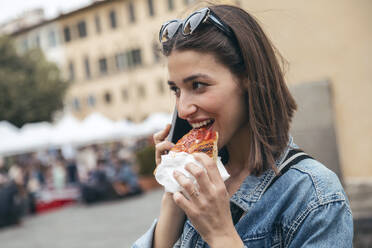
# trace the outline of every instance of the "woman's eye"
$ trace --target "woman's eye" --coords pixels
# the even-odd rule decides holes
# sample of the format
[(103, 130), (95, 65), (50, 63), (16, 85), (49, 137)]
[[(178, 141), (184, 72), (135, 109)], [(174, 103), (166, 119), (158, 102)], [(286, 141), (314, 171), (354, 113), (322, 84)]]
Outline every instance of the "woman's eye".
[(193, 82), (192, 84), (192, 88), (195, 90), (201, 89), (207, 86), (207, 84), (200, 82)]
[(179, 87), (174, 86), (170, 87), (170, 90), (174, 92), (174, 94), (178, 97), (180, 94), (180, 89), (178, 88)]

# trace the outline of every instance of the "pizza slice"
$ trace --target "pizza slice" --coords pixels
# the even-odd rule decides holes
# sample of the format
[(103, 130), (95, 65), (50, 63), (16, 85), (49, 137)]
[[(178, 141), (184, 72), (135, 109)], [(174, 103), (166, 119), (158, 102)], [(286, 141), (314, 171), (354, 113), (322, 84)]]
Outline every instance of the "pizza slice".
[(191, 154), (197, 152), (201, 152), (205, 153), (215, 161), (217, 160), (218, 154), (217, 142), (218, 140), (218, 132), (205, 128), (194, 128), (188, 133), (182, 137), (170, 151), (179, 152), (185, 152)]
[[(189, 154), (198, 152), (202, 152), (206, 154), (214, 160), (221, 177), (225, 181), (229, 176), (229, 175), (220, 159), (218, 156), (217, 140), (218, 142), (218, 133), (207, 127), (203, 127), (199, 128), (195, 128), (181, 138), (170, 151), (169, 154), (162, 155), (162, 160), (158, 167), (155, 169), (154, 174), (156, 179), (159, 184), (164, 186), (165, 191), (174, 193), (175, 192), (183, 191), (183, 188), (174, 179), (173, 174), (176, 169), (187, 173), (185, 170), (186, 163), (195, 162), (198, 166), (202, 167), (202, 165), (193, 159)], [(197, 186), (197, 181), (193, 179), (193, 183)], [(193, 178), (192, 174), (187, 177)]]

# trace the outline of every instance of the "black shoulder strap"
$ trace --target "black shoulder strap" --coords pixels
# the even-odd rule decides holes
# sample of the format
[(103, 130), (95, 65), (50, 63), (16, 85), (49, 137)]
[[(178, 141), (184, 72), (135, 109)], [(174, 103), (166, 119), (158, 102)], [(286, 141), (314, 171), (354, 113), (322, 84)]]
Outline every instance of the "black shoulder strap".
[(294, 149), (289, 151), (284, 161), (278, 168), (278, 172), (280, 172), (276, 176), (266, 188), (266, 190), (271, 187), (274, 182), (282, 175), (288, 171), (292, 166), (298, 163), (303, 160), (308, 158), (313, 159), (312, 157), (307, 154), (303, 151), (299, 149)]

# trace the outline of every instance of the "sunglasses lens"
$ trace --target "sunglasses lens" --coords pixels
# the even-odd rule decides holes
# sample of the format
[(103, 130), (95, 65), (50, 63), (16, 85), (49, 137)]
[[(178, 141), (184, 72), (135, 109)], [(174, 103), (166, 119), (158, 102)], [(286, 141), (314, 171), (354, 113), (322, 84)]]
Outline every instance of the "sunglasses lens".
[(188, 35), (192, 33), (198, 26), (203, 20), (205, 16), (205, 12), (198, 12), (194, 14), (187, 19), (184, 25), (183, 32), (184, 35)]
[(169, 23), (162, 29), (160, 40), (162, 43), (167, 41), (171, 39), (174, 36), (178, 29), (180, 25), (180, 22), (178, 21), (174, 21)]

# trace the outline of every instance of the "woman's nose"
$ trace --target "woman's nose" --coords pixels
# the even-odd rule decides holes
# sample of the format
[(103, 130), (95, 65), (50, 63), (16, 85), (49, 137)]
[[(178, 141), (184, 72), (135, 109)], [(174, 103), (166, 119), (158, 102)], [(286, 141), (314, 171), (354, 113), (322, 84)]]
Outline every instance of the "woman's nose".
[(178, 114), (180, 118), (185, 119), (186, 119), (191, 116), (197, 111), (197, 107), (190, 97), (189, 97), (185, 95), (181, 95), (178, 101), (177, 106)]

